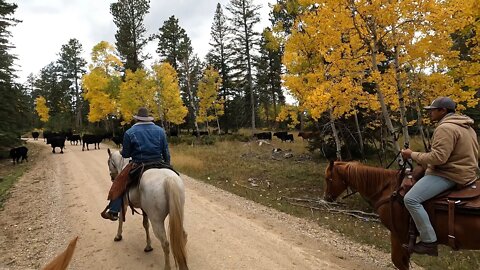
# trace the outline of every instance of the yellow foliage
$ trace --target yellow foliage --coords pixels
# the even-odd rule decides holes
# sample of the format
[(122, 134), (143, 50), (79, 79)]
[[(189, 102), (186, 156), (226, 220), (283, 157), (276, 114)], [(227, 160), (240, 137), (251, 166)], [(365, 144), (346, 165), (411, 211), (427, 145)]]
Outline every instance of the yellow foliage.
[(35, 101), (36, 106), (35, 107), (36, 111), (39, 116), (41, 121), (43, 122), (47, 122), (49, 119), (49, 109), (46, 104), (46, 99), (42, 96), (38, 96)]
[(83, 95), (85, 99), (89, 101), (89, 109), (88, 118), (89, 122), (97, 122), (107, 118), (110, 115), (115, 115), (118, 113), (117, 102), (119, 86), (121, 80), (120, 67), (123, 65), (116, 55), (115, 48), (107, 42), (103, 41), (94, 46), (92, 50), (92, 63), (89, 67), (90, 71), (82, 77), (82, 83), (84, 91)]
[(208, 122), (216, 119), (220, 116), (224, 114), (224, 101), (218, 95), (222, 81), (218, 72), (211, 67), (210, 67), (205, 70), (203, 77), (199, 83), (197, 95), (199, 99), (199, 104), (197, 120), (200, 123)]
[[(347, 1), (327, 0), (319, 2), (314, 0), (297, 0), (303, 11), (297, 18), (291, 34), (286, 41), (283, 62), (288, 72), (283, 77), (285, 86), (313, 118), (317, 119), (325, 112), (331, 109), (335, 118), (347, 116), (360, 107), (375, 111), (381, 110), (380, 103), (375, 91), (379, 91), (382, 95), (387, 108), (392, 111), (399, 111), (400, 105), (398, 91), (401, 86), (406, 107), (414, 106), (418, 95), (422, 100), (422, 104), (431, 102), (434, 96), (449, 96), (460, 103), (459, 109), (474, 106), (477, 102), (472, 91), (465, 91), (464, 85), (476, 90), (479, 86), (480, 72), (480, 61), (460, 61), (458, 52), (452, 50), (453, 42), (451, 36), (455, 31), (474, 31), (480, 34), (480, 9), (477, 0), (465, 0), (437, 1), (433, 0), (413, 1), (387, 1), (381, 0), (359, 1)], [(468, 41), (474, 45), (472, 58), (480, 60), (480, 50), (477, 45), (478, 35)], [(391, 53), (388, 58), (382, 51), (393, 52), (394, 47), (398, 49), (398, 70), (394, 64)], [(369, 92), (364, 91), (362, 83), (369, 83), (370, 87)], [(416, 78), (410, 78), (417, 72)], [(377, 69), (382, 63), (382, 70)], [(379, 48), (379, 43), (385, 47)]]
[(158, 117), (158, 101), (157, 90), (155, 82), (144, 69), (138, 69), (134, 72), (127, 69), (125, 79), (120, 85), (120, 90), (118, 102), (120, 112), (125, 122), (129, 122), (133, 119), (133, 115), (137, 112), (139, 107), (146, 107), (151, 112), (157, 112), (156, 116)]
[(153, 66), (155, 87), (155, 92), (157, 99), (157, 106), (155, 111), (160, 115), (163, 120), (179, 125), (185, 122), (185, 118), (188, 112), (188, 111), (181, 98), (177, 72), (169, 63), (165, 62), (160, 64), (156, 64)]
[(285, 105), (280, 108), (280, 111), (276, 119), (277, 122), (287, 122), (288, 124), (288, 128), (292, 129), (296, 128), (294, 127), (299, 124), (298, 116), (301, 111), (299, 107), (298, 106), (290, 105)]

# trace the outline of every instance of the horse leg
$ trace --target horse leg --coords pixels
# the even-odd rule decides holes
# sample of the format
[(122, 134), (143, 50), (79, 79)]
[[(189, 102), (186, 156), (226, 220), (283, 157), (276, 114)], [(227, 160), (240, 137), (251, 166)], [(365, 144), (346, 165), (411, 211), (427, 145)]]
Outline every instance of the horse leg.
[(152, 225), (155, 236), (160, 240), (164, 252), (165, 266), (164, 270), (169, 270), (171, 269), (170, 262), (170, 256), (169, 258), (170, 250), (169, 243), (167, 239), (166, 234), (164, 223), (164, 222), (160, 220), (156, 220), (152, 219)]
[(119, 213), (119, 217), (118, 220), (119, 224), (118, 225), (117, 234), (113, 240), (117, 242), (122, 240), (123, 224), (124, 220), (123, 219), (123, 211), (122, 209)]
[(144, 250), (144, 252), (149, 252), (153, 250), (153, 249), (151, 246), (151, 240), (149, 230), (149, 222), (148, 217), (146, 213), (142, 211), (143, 219), (143, 226), (145, 230), (146, 234), (146, 240), (147, 244)]
[(392, 261), (396, 267), (400, 270), (408, 270), (410, 265), (410, 255), (407, 250), (407, 249), (403, 247), (401, 241), (397, 238), (391, 233), (391, 257)]

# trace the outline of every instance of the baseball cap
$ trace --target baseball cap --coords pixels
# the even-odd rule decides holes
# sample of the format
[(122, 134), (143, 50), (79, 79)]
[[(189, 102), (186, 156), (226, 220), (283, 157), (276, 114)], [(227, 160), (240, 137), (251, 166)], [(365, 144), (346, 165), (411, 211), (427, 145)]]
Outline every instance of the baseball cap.
[(451, 98), (447, 97), (438, 97), (432, 102), (430, 106), (427, 106), (423, 108), (426, 109), (435, 109), (444, 108), (452, 110), (455, 110), (456, 106), (456, 104)]

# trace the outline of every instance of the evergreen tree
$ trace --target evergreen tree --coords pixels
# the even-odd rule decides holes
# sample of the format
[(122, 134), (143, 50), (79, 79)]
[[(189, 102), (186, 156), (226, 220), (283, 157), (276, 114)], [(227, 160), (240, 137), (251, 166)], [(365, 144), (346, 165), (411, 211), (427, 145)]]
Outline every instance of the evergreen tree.
[(24, 108), (28, 105), (26, 93), (22, 86), (18, 85), (13, 82), (15, 75), (14, 62), (16, 57), (8, 51), (14, 47), (9, 41), (11, 34), (8, 28), (21, 22), (12, 17), (18, 5), (8, 3), (4, 0), (0, 0), (0, 146), (11, 146), (15, 141), (18, 136), (20, 136), (27, 123), (25, 116), (31, 108)]
[(149, 0), (118, 0), (118, 2), (111, 4), (110, 11), (114, 18), (114, 22), (118, 29), (115, 35), (116, 41), (116, 46), (124, 64), (125, 69), (129, 69), (134, 72), (143, 65), (142, 64), (146, 57), (142, 55), (142, 50), (149, 40), (145, 37), (146, 30), (143, 21), (145, 16), (149, 11)]
[(229, 101), (232, 97), (232, 92), (230, 80), (230, 70), (228, 64), (232, 49), (228, 41), (229, 30), (227, 24), (227, 19), (224, 14), (221, 4), (218, 2), (211, 28), (211, 40), (209, 44), (212, 47), (206, 57), (207, 64), (219, 72), (222, 83), (220, 87), (219, 94), (225, 102), (224, 107), (224, 113), (219, 120), (227, 132), (230, 127), (231, 123), (229, 119), (230, 110), (229, 107)]
[(72, 102), (73, 107), (72, 110), (75, 116), (75, 126), (78, 130), (82, 128), (82, 106), (83, 102), (82, 93), (83, 92), (80, 87), (80, 80), (83, 75), (86, 71), (85, 72), (86, 61), (80, 56), (83, 52), (82, 46), (77, 39), (70, 39), (68, 44), (62, 45), (61, 51), (59, 55), (60, 59), (58, 61), (61, 77), (71, 82), (71, 87), (73, 99)]
[(245, 115), (251, 119), (251, 128), (255, 130), (255, 95), (253, 85), (253, 78), (252, 57), (258, 44), (258, 34), (252, 29), (260, 20), (258, 11), (261, 6), (253, 5), (252, 0), (231, 0), (226, 9), (231, 13), (232, 17), (229, 18), (233, 35), (232, 40), (234, 51), (237, 53), (232, 56), (232, 61), (233, 75), (235, 86), (238, 90), (243, 91), (243, 95), (245, 103)]
[(38, 90), (37, 94), (44, 97), (46, 101), (46, 106), (48, 107), (50, 116), (49, 120), (46, 124), (46, 127), (55, 131), (63, 131), (71, 128), (72, 118), (72, 101), (73, 97), (70, 90), (71, 82), (61, 75), (61, 70), (55, 62), (53, 62), (41, 69), (40, 74), (34, 85)]
[(278, 114), (278, 104), (285, 104), (285, 98), (282, 92), (281, 83), (281, 55), (280, 46), (273, 44), (279, 44), (271, 41), (272, 33), (270, 28), (266, 28), (263, 33), (260, 43), (260, 55), (256, 58), (256, 62), (255, 64), (257, 72), (256, 77), (256, 86), (259, 97), (259, 102), (264, 107), (263, 111), (265, 112), (265, 118), (268, 124), (274, 122)]
[(185, 30), (179, 26), (178, 19), (172, 15), (168, 20), (164, 22), (163, 26), (159, 30), (159, 34), (155, 37), (159, 39), (158, 46), (156, 51), (161, 56), (162, 60), (168, 62), (178, 73), (178, 69), (180, 62), (184, 59), (188, 52), (192, 50), (190, 40), (187, 35)]

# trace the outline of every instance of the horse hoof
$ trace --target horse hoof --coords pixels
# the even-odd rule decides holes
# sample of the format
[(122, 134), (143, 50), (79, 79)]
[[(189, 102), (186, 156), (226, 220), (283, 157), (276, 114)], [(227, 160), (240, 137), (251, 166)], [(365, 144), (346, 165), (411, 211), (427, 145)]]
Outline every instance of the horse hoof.
[(121, 236), (116, 236), (114, 239), (115, 242), (121, 241), (122, 240), (122, 236), (120, 235)]
[(153, 248), (151, 247), (146, 247), (144, 250), (144, 252), (149, 252), (153, 251)]

